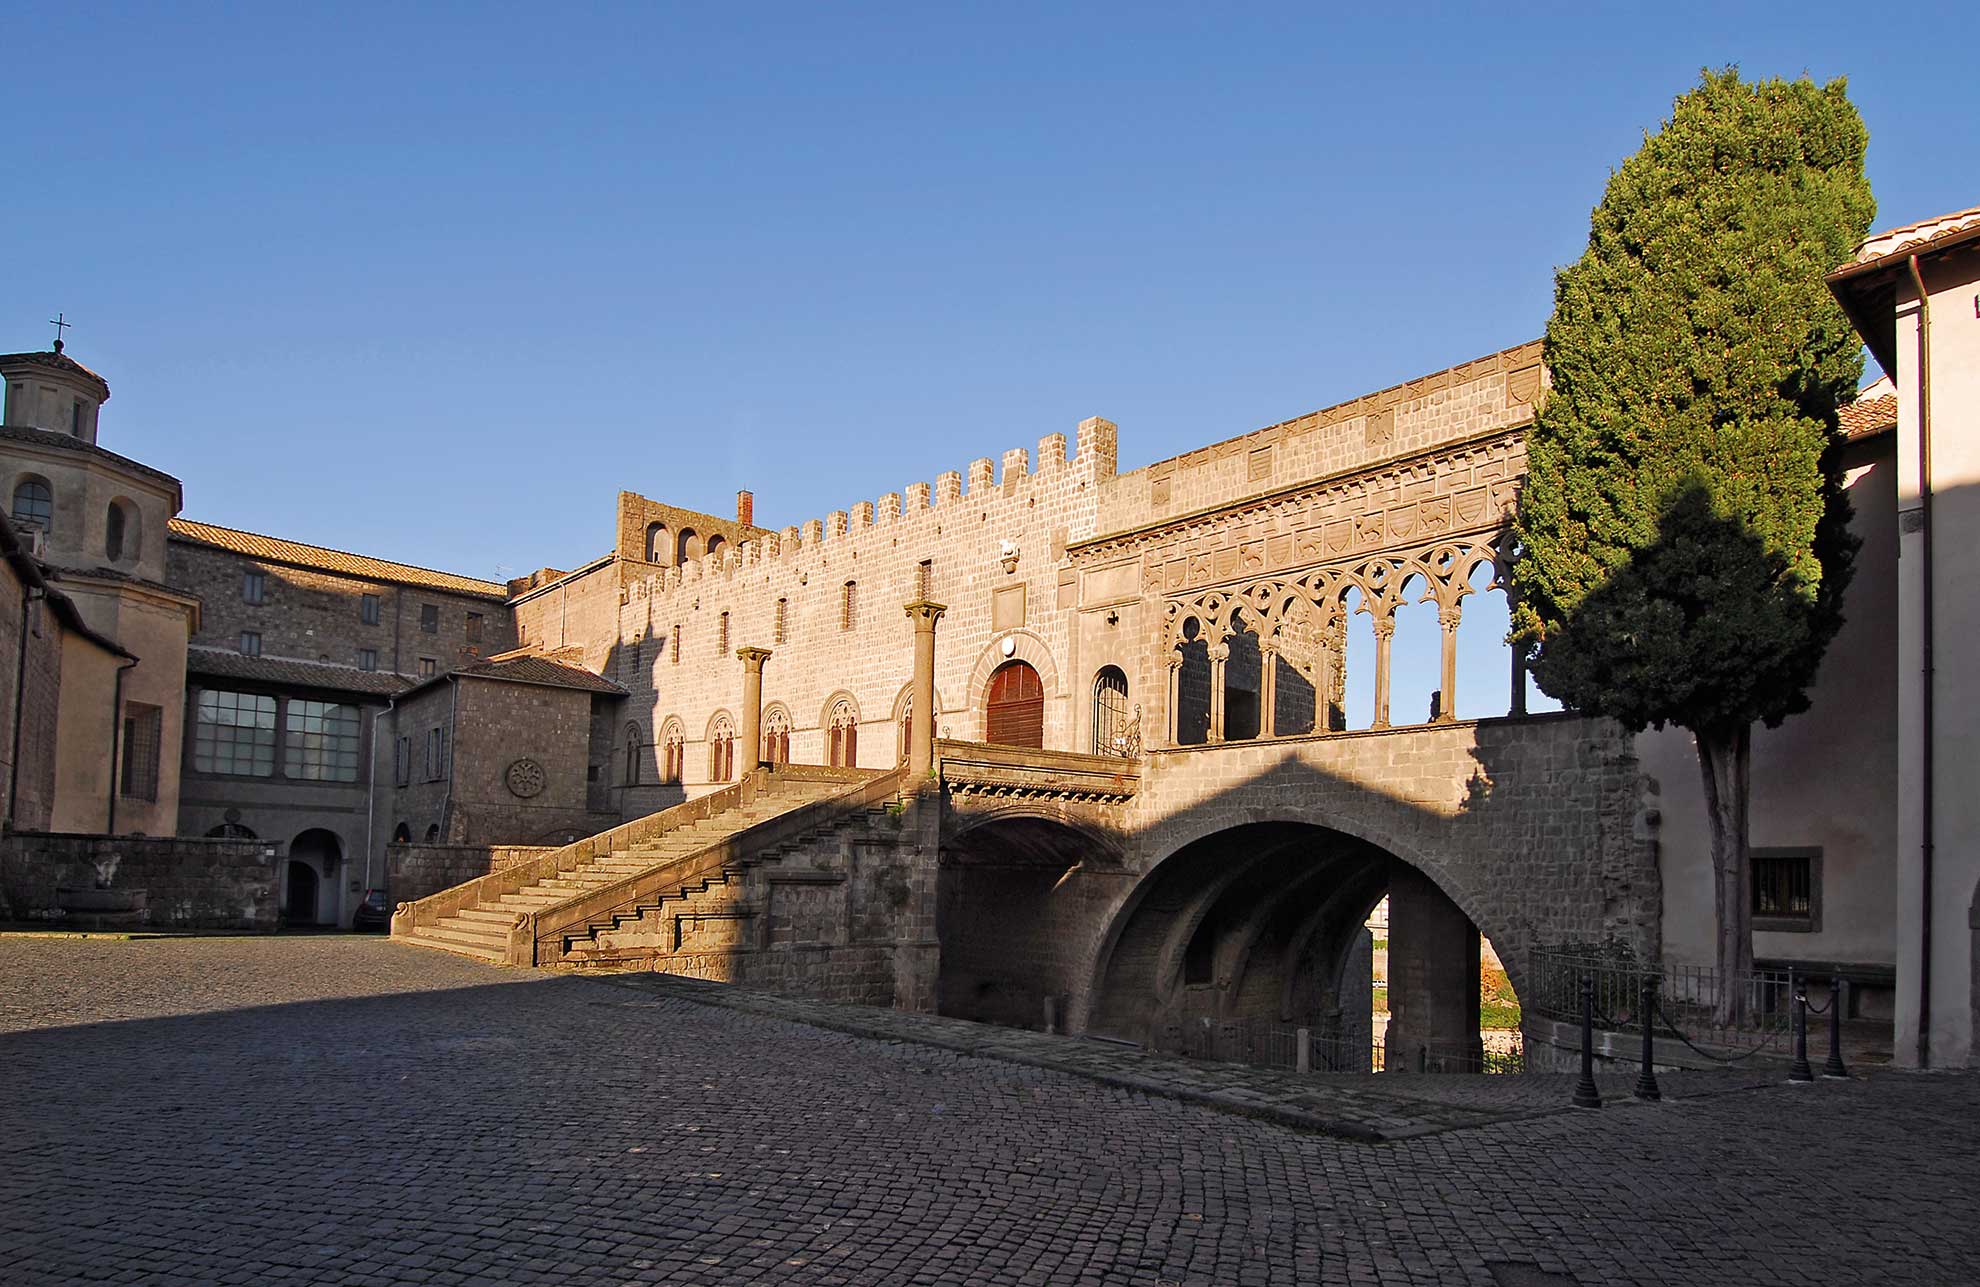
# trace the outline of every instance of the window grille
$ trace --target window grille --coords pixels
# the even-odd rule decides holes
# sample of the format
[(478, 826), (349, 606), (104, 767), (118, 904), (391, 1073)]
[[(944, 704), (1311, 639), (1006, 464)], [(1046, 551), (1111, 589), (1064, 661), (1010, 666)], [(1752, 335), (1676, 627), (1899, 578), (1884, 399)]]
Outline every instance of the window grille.
[(194, 763), (195, 771), (244, 776), (266, 777), (273, 776), (277, 704), (273, 696), (206, 690), (200, 694), (195, 710)]
[(1820, 849), (1762, 849), (1756, 848), (1749, 853), (1752, 894), (1751, 910), (1755, 929), (1775, 931), (1810, 932), (1820, 929)]
[(120, 792), (126, 798), (156, 802), (159, 778), (162, 722), (162, 707), (127, 701), (123, 725), (124, 745)]
[(360, 731), (359, 711), (355, 705), (291, 699), (287, 704), (284, 726), (284, 769), (287, 777), (303, 780), (354, 782), (358, 779)]

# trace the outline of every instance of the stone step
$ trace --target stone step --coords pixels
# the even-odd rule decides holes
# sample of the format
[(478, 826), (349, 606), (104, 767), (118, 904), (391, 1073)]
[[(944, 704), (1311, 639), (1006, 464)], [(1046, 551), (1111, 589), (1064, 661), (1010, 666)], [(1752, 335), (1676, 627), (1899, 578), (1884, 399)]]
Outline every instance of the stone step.
[(514, 918), (513, 913), (481, 907), (463, 909), (448, 919), (493, 925), (505, 929), (513, 924)]
[(493, 964), (502, 964), (505, 959), (504, 953), (474, 945), (430, 936), (423, 930), (416, 934), (408, 936), (394, 936), (393, 941), (431, 949), (436, 949), (481, 960)]
[(419, 932), (425, 935), (449, 941), (499, 948), (508, 941), (508, 933), (505, 928), (488, 925), (484, 923), (459, 921), (450, 917), (429, 926), (421, 926)]

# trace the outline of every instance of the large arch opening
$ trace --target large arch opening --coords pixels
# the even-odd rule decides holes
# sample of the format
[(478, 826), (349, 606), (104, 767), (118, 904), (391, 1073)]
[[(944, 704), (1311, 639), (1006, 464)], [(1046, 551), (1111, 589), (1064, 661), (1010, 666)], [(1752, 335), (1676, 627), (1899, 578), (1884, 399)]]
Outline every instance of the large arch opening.
[[(1240, 825), (1188, 843), (1146, 875), (1124, 902), (1102, 945), (1087, 1009), (1087, 1031), (1173, 1054), (1289, 1066), (1298, 1029), (1311, 1033), (1313, 1067), (1324, 1070), (1465, 1071), (1511, 1066), (1511, 1060), (1486, 1060), (1485, 1024), (1502, 1020), (1512, 989), (1503, 972), (1485, 972), (1481, 931), (1432, 877), (1377, 845), (1340, 831), (1305, 823), (1275, 822)], [(1376, 992), (1378, 964), (1370, 921), (1379, 906), (1388, 910), (1384, 938), (1386, 998)], [(1386, 999), (1386, 1032), (1377, 1021), (1378, 999)]]
[(343, 879), (341, 842), (336, 834), (320, 827), (301, 831), (291, 842), (285, 867), (282, 900), (285, 923), (291, 927), (334, 926), (340, 923), (342, 912), (340, 889)]
[(937, 1010), (944, 1015), (1034, 1029), (1047, 1023), (1046, 1001), (1052, 999), (1055, 1015), (1075, 986), (1090, 906), (1080, 887), (1079, 875), (1118, 868), (1118, 853), (1108, 841), (1077, 828), (1042, 816), (1010, 816), (982, 822), (944, 840), (938, 879), (937, 929), (942, 948)]

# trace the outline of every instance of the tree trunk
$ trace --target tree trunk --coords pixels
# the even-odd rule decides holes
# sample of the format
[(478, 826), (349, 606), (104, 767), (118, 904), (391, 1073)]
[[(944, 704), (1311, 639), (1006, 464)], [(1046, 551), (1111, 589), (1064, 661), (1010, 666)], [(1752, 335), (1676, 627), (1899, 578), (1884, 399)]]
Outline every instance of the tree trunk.
[(1753, 970), (1749, 860), (1749, 824), (1751, 725), (1743, 725), (1731, 733), (1695, 734), (1711, 833), (1717, 934), (1716, 962), (1720, 985), (1714, 1020), (1724, 1027), (1744, 1023), (1747, 1007), (1746, 984)]

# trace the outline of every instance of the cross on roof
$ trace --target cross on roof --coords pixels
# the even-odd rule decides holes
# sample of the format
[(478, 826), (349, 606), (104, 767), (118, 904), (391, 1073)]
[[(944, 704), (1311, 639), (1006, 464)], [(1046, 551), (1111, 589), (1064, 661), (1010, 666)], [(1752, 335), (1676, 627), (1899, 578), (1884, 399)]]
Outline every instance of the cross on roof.
[(57, 319), (50, 319), (49, 323), (57, 328), (57, 333), (54, 345), (54, 351), (60, 353), (64, 348), (63, 333), (66, 329), (72, 328), (73, 324), (67, 323), (65, 319), (65, 313), (58, 311)]

